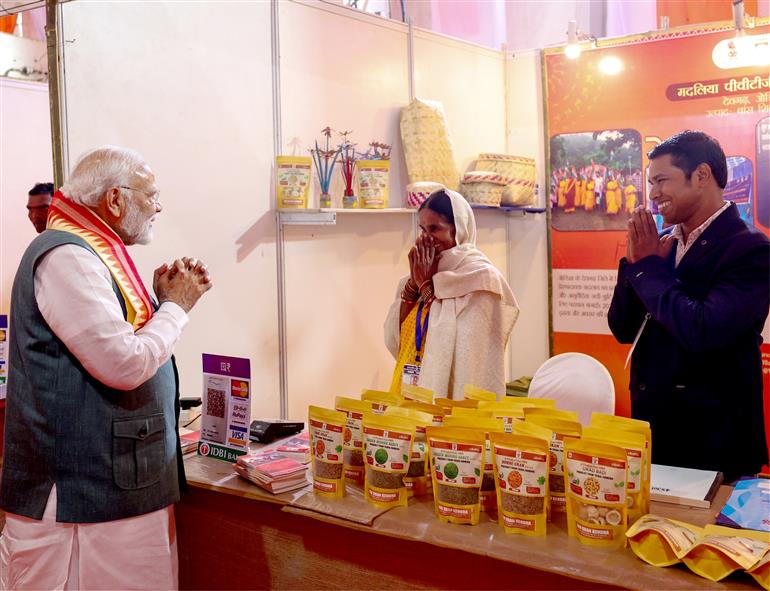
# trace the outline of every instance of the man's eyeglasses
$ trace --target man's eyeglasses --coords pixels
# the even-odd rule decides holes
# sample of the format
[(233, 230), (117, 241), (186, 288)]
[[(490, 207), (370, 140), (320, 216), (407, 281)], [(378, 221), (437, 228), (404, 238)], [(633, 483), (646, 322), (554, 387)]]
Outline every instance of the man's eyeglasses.
[(137, 189), (127, 186), (120, 186), (117, 188), (125, 189), (141, 193), (147, 196), (149, 202), (154, 205), (157, 205), (159, 202), (160, 191), (156, 191), (151, 193)]

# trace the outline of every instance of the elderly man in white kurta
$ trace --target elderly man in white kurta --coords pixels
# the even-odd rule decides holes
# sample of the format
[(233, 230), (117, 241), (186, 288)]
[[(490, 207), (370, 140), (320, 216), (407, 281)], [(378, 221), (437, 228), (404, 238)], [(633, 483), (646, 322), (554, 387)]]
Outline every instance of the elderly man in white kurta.
[(178, 586), (173, 505), (184, 482), (176, 423), (178, 408), (178, 378), (172, 355), (192, 307), (212, 285), (204, 264), (186, 257), (155, 269), (153, 286), (159, 305), (150, 298), (125, 246), (150, 242), (154, 220), (162, 209), (153, 172), (136, 151), (106, 146), (84, 154), (51, 205), (47, 229), (30, 244), (19, 265), (12, 292), (9, 373), (6, 414), (5, 458), (0, 486), (0, 506), (8, 515), (0, 546), (0, 585), (7, 589), (172, 589)]

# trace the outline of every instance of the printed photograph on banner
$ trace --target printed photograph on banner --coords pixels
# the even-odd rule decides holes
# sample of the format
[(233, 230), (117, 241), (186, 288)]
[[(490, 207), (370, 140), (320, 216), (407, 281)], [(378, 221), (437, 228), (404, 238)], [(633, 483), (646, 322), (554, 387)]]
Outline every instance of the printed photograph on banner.
[(550, 143), (550, 193), (553, 229), (563, 231), (626, 230), (629, 215), (635, 207), (643, 203), (642, 143), (641, 134), (635, 129), (613, 129), (579, 133), (559, 134), (552, 137)]

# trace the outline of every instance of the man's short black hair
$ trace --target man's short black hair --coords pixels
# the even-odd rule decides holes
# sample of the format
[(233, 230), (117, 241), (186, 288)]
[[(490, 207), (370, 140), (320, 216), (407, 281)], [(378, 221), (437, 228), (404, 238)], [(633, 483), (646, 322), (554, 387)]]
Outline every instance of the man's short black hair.
[(713, 176), (719, 187), (724, 189), (727, 183), (728, 174), (726, 157), (718, 141), (714, 138), (700, 131), (685, 130), (668, 138), (651, 150), (647, 155), (650, 160), (667, 154), (671, 154), (671, 161), (673, 165), (683, 170), (688, 181), (691, 179), (692, 172), (702, 163), (707, 164), (710, 168)]
[(29, 196), (42, 195), (53, 195), (54, 191), (54, 183), (36, 183), (33, 188), (29, 192)]

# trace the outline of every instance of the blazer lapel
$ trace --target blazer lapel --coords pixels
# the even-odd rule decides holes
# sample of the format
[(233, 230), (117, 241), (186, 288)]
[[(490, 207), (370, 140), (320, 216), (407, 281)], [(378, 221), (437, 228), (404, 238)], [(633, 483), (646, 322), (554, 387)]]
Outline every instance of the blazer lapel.
[(684, 272), (690, 267), (696, 265), (698, 261), (709, 253), (732, 234), (732, 227), (736, 220), (740, 219), (736, 205), (733, 202), (729, 207), (718, 216), (697, 239), (690, 247), (680, 262), (678, 269), (679, 272)]

